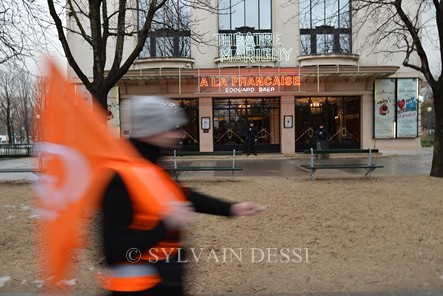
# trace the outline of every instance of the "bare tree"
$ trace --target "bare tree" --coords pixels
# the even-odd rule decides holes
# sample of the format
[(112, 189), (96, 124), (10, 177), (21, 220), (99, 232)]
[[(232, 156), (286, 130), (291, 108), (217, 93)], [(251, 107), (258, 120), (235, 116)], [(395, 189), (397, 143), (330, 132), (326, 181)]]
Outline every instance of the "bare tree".
[[(108, 5), (109, 1), (99, 0), (70, 0), (59, 2), (55, 0), (47, 0), (50, 13), (55, 23), (60, 41), (68, 62), (70, 66), (89, 92), (96, 98), (102, 107), (106, 110), (107, 102), (107, 95), (110, 90), (127, 72), (133, 63), (145, 48), (147, 39), (151, 33), (151, 28), (177, 29), (177, 25), (184, 26), (190, 26), (187, 18), (179, 18), (184, 8), (190, 8), (190, 0), (154, 0), (150, 1), (122, 0), (114, 1), (115, 5)], [(79, 37), (91, 49), (93, 61), (92, 77), (88, 77), (85, 70), (80, 67), (72, 52), (72, 48), (67, 39), (67, 33)], [(208, 10), (216, 11), (210, 4), (209, 0), (192, 1), (193, 6)], [(129, 54), (124, 54), (125, 41), (129, 38), (135, 38), (135, 46), (129, 49)], [(108, 52), (113, 50), (109, 71), (105, 71)], [(68, 15), (68, 26), (64, 27), (64, 20), (63, 16), (66, 11)], [(156, 34), (161, 34), (162, 30), (156, 30)], [(165, 50), (159, 47), (160, 51)]]
[(0, 64), (4, 63), (10, 60), (17, 58), (21, 58), (25, 50), (27, 41), (26, 40), (26, 36), (21, 30), (19, 26), (21, 22), (21, 15), (18, 8), (17, 2), (13, 1), (6, 0), (2, 0), (0, 3), (0, 26), (1, 30), (0, 37)]
[(0, 69), (0, 119), (6, 128), (6, 131), (8, 138), (9, 143), (15, 143), (14, 115), (13, 114), (15, 109), (14, 98), (14, 92), (13, 94), (14, 86), (14, 81), (15, 77), (8, 72), (3, 69)]
[(33, 80), (32, 76), (28, 73), (24, 72), (23, 74), (18, 76), (15, 82), (16, 87), (15, 91), (17, 100), (16, 104), (17, 110), (17, 115), (20, 131), (20, 137), (22, 142), (29, 143), (31, 137), (32, 131), (32, 114), (34, 98), (35, 94), (33, 84)]
[(33, 105), (33, 81), (30, 73), (23, 69), (14, 67), (8, 63), (9, 67), (2, 67), (0, 70), (0, 121), (5, 126), (9, 141), (9, 143), (13, 143), (20, 138), (20, 142), (29, 142), (29, 138), (31, 135), (31, 117)]
[[(357, 30), (365, 25), (373, 26), (376, 30), (368, 36), (367, 44), (377, 45), (380, 49), (380, 43), (384, 46), (381, 51), (387, 55), (400, 54), (404, 55), (403, 65), (421, 72), (432, 90), (434, 97), (435, 119), (434, 151), (430, 176), (443, 177), (443, 79), (441, 65), (443, 58), (443, 1), (435, 0), (354, 0), (352, 3), (354, 15), (358, 15), (359, 22), (354, 30)], [(430, 62), (431, 52), (426, 46), (427, 42), (434, 44), (439, 51), (440, 66), (436, 75), (432, 71)], [(431, 34), (433, 29), (437, 34)]]
[(48, 92), (49, 88), (49, 82), (47, 77), (41, 76), (37, 77), (33, 90), (32, 105), (33, 107), (31, 115), (31, 123), (32, 121), (31, 128), (32, 126), (31, 135), (33, 141), (38, 142), (40, 137), (39, 132), (39, 125), (38, 123), (41, 119), (41, 115), (46, 108)]
[(16, 64), (26, 69), (30, 61), (37, 63), (36, 59), (39, 52), (47, 52), (49, 48), (52, 52), (53, 50), (51, 43), (47, 41), (48, 36), (55, 35), (50, 32), (49, 16), (45, 6), (41, 5), (38, 1), (32, 0), (0, 0), (0, 65), (7, 62)]

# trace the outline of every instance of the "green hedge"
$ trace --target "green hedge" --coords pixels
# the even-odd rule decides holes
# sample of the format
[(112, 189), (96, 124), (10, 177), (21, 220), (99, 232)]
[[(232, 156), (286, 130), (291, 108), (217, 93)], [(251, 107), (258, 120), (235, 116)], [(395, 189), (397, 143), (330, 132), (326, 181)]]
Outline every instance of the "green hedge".
[(432, 136), (426, 135), (422, 137), (421, 142), (422, 147), (432, 147), (434, 143), (434, 137)]

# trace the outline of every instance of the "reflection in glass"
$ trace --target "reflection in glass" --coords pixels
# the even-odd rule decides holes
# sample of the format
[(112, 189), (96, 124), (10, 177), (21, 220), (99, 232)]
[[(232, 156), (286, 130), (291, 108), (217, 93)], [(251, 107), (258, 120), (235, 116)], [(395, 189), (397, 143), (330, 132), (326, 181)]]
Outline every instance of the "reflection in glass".
[(350, 26), (351, 12), (350, 0), (301, 0), (300, 5), (300, 55), (322, 54), (341, 53), (347, 54), (351, 53), (351, 28)]
[(244, 0), (240, 0), (242, 1), (235, 1), (233, 7), (231, 7), (231, 28), (234, 27), (234, 28), (239, 27), (245, 26), (245, 13)]
[(241, 98), (239, 99), (213, 99), (214, 129), (214, 145), (241, 145), (245, 144), (245, 132), (249, 122), (252, 121), (258, 129), (259, 135), (258, 144), (280, 144), (279, 131), (279, 98), (258, 98), (251, 99)]
[(239, 56), (256, 56), (258, 52), (262, 56), (270, 58), (272, 50), (271, 12), (271, 0), (219, 0), (219, 56), (225, 58)]
[(246, 5), (245, 10), (246, 14), (245, 17), (246, 22), (249, 27), (259, 28), (259, 3), (258, 5), (259, 0), (249, 0), (245, 2)]
[(324, 34), (326, 35), (317, 35), (317, 53), (320, 54), (326, 54), (333, 53), (333, 35), (328, 35)]
[[(190, 57), (191, 53), (190, 46), (191, 41), (190, 32), (190, 11), (189, 0), (174, 0), (172, 1), (167, 1), (165, 5), (158, 10), (155, 15), (151, 26), (151, 30), (139, 58), (160, 57)], [(146, 18), (147, 6), (147, 1), (139, 1), (139, 20), (143, 20)], [(144, 21), (139, 22), (139, 27), (143, 26)]]
[(329, 143), (331, 148), (360, 148), (360, 97), (307, 97), (305, 98), (295, 98), (295, 115), (294, 122), (295, 128), (296, 150), (298, 151), (312, 147), (315, 147), (315, 132), (322, 123), (328, 131), (329, 135)]
[(230, 10), (230, 0), (219, 0), (219, 16), (218, 14), (219, 20), (219, 29), (224, 30), (229, 30), (230, 28), (230, 21), (231, 17)]
[(259, 3), (260, 10), (259, 13), (260, 13), (259, 18), (259, 28), (262, 30), (270, 30), (272, 29), (271, 20), (271, 11), (272, 13), (271, 6), (271, 1), (265, 0), (260, 0)]

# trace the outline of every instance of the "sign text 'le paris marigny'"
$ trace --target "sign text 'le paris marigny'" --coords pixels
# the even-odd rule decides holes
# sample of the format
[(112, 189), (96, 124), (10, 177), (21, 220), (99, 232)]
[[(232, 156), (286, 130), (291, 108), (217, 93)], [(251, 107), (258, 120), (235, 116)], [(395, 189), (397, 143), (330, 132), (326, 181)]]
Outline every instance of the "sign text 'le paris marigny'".
[(283, 87), (300, 86), (300, 76), (296, 75), (277, 75), (273, 76), (251, 76), (247, 77), (241, 76), (231, 76), (209, 77), (201, 77), (199, 85), (201, 90), (206, 91), (215, 91), (215, 88), (220, 89), (224, 89), (225, 92), (230, 93), (253, 92), (273, 92)]

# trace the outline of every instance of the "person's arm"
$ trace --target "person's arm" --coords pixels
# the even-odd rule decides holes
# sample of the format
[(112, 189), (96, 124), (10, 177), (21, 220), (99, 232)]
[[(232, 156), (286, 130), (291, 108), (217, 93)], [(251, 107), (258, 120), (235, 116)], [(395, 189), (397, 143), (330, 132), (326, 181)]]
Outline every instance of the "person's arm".
[(253, 202), (247, 202), (233, 203), (217, 198), (206, 195), (195, 191), (189, 188), (183, 187), (182, 188), (186, 196), (192, 204), (196, 212), (215, 215), (224, 216), (248, 216), (255, 215), (264, 210), (266, 208)]
[(102, 202), (103, 222), (103, 242), (106, 259), (108, 264), (127, 261), (127, 254), (129, 250), (134, 249), (141, 251), (146, 250), (155, 245), (166, 237), (167, 229), (165, 223), (160, 220), (158, 224), (153, 228), (149, 230), (140, 230), (128, 228), (132, 221), (133, 213), (130, 198), (125, 185), (121, 177), (117, 173), (110, 183), (106, 191)]
[(216, 215), (223, 216), (231, 216), (230, 210), (233, 203), (209, 196), (198, 192), (186, 187), (181, 187), (187, 198), (192, 204), (196, 212), (201, 213)]

